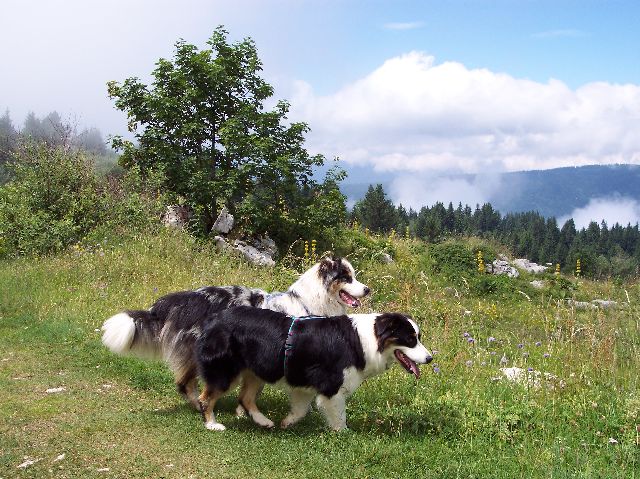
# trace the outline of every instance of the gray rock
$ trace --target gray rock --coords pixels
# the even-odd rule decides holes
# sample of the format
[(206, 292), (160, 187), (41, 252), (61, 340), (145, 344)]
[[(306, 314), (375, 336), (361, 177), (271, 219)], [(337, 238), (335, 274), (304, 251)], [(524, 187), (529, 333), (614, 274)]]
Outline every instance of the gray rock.
[(545, 282), (541, 280), (535, 280), (530, 282), (531, 286), (537, 289), (543, 289), (545, 286)]
[(516, 267), (530, 273), (536, 274), (543, 273), (548, 267), (540, 265), (523, 258), (519, 259), (514, 259), (513, 263)]
[(597, 309), (598, 306), (590, 302), (582, 301), (578, 301), (570, 299), (566, 301), (568, 302), (568, 304), (572, 306), (576, 309)]
[(234, 216), (229, 213), (225, 205), (221, 211), (213, 226), (213, 230), (221, 233), (226, 234), (230, 232), (233, 228), (234, 224)]
[(601, 309), (608, 309), (617, 307), (618, 303), (615, 301), (609, 300), (595, 299), (590, 302), (582, 301), (576, 301), (571, 299), (566, 301), (577, 309), (590, 309), (592, 310), (600, 308)]
[(486, 264), (486, 271), (492, 274), (496, 275), (500, 275), (505, 274), (511, 278), (517, 278), (519, 275), (519, 273), (508, 261), (500, 259), (496, 259), (490, 264)]
[(268, 236), (264, 235), (266, 236), (253, 240), (253, 246), (260, 251), (272, 258), (277, 255), (278, 251), (275, 241)]
[(219, 252), (220, 251), (227, 251), (234, 248), (221, 236), (216, 236), (215, 235), (214, 240), (215, 245)]
[(166, 211), (161, 216), (161, 223), (167, 227), (179, 229), (183, 229), (190, 221), (193, 215), (192, 211), (187, 206), (179, 205), (170, 205), (166, 207)]
[(380, 256), (380, 261), (385, 264), (388, 264), (393, 263), (394, 260), (393, 260), (392, 256), (387, 253), (382, 253)]
[(236, 240), (234, 243), (234, 248), (242, 253), (246, 260), (253, 264), (261, 266), (269, 266), (271, 267), (275, 265), (275, 261), (269, 256), (267, 254), (260, 251), (253, 246), (249, 245), (242, 241)]
[(617, 306), (617, 302), (615, 301), (610, 300), (594, 299), (596, 300), (592, 300), (592, 304), (594, 304), (603, 309), (615, 308)]

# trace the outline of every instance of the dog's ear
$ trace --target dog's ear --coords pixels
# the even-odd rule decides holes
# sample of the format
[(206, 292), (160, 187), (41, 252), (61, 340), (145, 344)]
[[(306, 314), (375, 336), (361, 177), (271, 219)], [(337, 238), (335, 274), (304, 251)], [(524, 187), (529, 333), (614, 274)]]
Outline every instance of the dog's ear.
[(374, 330), (377, 339), (378, 347), (378, 351), (381, 352), (388, 346), (388, 344), (396, 340), (397, 319), (394, 315), (388, 314), (381, 314), (375, 319)]
[(322, 277), (327, 277), (330, 272), (336, 272), (338, 268), (340, 263), (339, 259), (337, 260), (333, 257), (325, 257), (320, 261), (319, 268), (319, 272)]

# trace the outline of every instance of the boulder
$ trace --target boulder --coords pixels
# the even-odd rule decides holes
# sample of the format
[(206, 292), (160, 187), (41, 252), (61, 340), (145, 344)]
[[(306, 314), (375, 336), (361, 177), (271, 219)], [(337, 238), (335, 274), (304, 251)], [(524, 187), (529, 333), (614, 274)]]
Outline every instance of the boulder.
[(246, 260), (254, 264), (261, 266), (274, 266), (275, 262), (267, 253), (259, 251), (258, 249), (253, 246), (247, 244), (243, 241), (237, 239), (234, 243), (234, 249), (235, 249), (242, 253)]
[(277, 255), (278, 251), (275, 241), (268, 236), (266, 234), (265, 236), (254, 240), (252, 243), (254, 247), (263, 253), (272, 258)]
[(509, 278), (516, 278), (519, 276), (519, 272), (506, 260), (502, 259), (495, 259), (491, 264), (487, 264), (485, 270), (489, 273), (496, 275), (506, 274)]
[(213, 231), (225, 234), (229, 233), (232, 229), (234, 225), (234, 216), (229, 213), (225, 205), (221, 211), (213, 226)]
[(182, 229), (187, 225), (193, 216), (191, 209), (189, 207), (181, 205), (170, 205), (166, 207), (166, 211), (161, 216), (161, 222), (167, 227)]
[(548, 267), (540, 265), (523, 258), (513, 260), (513, 264), (518, 268), (530, 273), (537, 274), (545, 272)]

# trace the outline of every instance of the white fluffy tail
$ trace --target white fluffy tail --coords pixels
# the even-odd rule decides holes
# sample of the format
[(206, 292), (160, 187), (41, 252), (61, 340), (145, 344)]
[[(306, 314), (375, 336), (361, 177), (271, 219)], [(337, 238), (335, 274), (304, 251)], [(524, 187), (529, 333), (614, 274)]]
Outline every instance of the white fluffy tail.
[(105, 321), (102, 327), (103, 334), (102, 339), (103, 344), (114, 353), (122, 355), (129, 353), (134, 339), (136, 329), (134, 319), (128, 313), (123, 312), (115, 315)]

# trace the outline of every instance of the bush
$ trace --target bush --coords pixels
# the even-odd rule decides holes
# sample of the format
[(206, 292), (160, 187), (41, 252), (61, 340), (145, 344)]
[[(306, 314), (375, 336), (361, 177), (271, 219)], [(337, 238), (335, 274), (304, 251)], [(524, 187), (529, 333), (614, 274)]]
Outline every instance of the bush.
[(475, 258), (473, 252), (463, 243), (452, 241), (448, 241), (443, 243), (434, 245), (431, 249), (431, 255), (434, 261), (434, 271), (453, 274), (467, 273), (467, 275), (476, 271)]
[(138, 186), (133, 174), (123, 178), (101, 178), (95, 173), (92, 158), (84, 152), (30, 142), (20, 145), (10, 166), (14, 179), (0, 188), (0, 256), (44, 254), (59, 251), (90, 236), (92, 240), (114, 230), (121, 234), (122, 227), (140, 229), (148, 225), (152, 216), (156, 215), (157, 204), (150, 200), (151, 195), (133, 192)]
[(491, 295), (505, 296), (513, 292), (514, 288), (512, 279), (505, 275), (500, 275), (482, 274), (470, 281), (470, 287), (471, 291), (480, 296)]
[(357, 261), (362, 260), (369, 260), (379, 258), (383, 253), (387, 253), (394, 257), (396, 253), (393, 243), (388, 237), (368, 233), (357, 227), (343, 228), (337, 233), (334, 249), (335, 253), (344, 256), (349, 255), (350, 258)]

